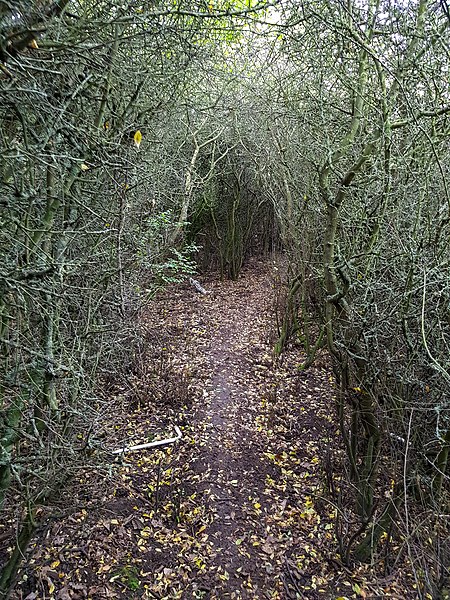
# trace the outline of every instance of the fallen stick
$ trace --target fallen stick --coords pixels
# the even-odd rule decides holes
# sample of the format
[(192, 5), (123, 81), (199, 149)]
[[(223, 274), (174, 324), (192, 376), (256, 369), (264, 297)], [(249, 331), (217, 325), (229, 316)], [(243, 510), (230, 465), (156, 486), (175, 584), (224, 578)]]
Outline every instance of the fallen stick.
[(139, 450), (159, 447), (175, 443), (177, 441), (182, 438), (182, 433), (179, 427), (175, 425), (175, 429), (177, 436), (172, 438), (169, 438), (153, 442), (126, 447), (121, 448), (113, 451), (112, 454), (121, 454), (125, 452), (130, 452)]
[(209, 292), (204, 289), (199, 282), (191, 277), (190, 279), (189, 277), (189, 283), (193, 286), (194, 286), (196, 290), (200, 293), (204, 295), (208, 294)]

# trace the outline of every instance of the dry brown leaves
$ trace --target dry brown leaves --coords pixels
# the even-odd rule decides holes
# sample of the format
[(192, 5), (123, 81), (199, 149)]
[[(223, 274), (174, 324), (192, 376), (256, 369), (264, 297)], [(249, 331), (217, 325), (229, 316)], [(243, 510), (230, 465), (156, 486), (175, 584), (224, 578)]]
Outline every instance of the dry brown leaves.
[(340, 451), (339, 435), (333, 412), (333, 381), (325, 359), (304, 373), (297, 370), (303, 359), (300, 348), (290, 348), (280, 360), (274, 360), (273, 265), (255, 263), (238, 282), (221, 282), (211, 277), (201, 282), (211, 293), (203, 297), (186, 284), (167, 291), (146, 313), (142, 328), (148, 346), (134, 373), (130, 373), (128, 386), (117, 391), (115, 401), (124, 409), (117, 422), (104, 424), (110, 449), (123, 443), (144, 443), (158, 437), (171, 437), (175, 425), (182, 427), (183, 440), (163, 450), (130, 453), (112, 462), (100, 481), (98, 474), (88, 473), (81, 478), (79, 489), (90, 489), (82, 508), (60, 520), (49, 520), (43, 539), (36, 542), (14, 598), (96, 599), (107, 598), (227, 599), (354, 598), (410, 597), (395, 580), (376, 582), (366, 567), (351, 573), (340, 564), (335, 536), (336, 509), (328, 497), (323, 457)]

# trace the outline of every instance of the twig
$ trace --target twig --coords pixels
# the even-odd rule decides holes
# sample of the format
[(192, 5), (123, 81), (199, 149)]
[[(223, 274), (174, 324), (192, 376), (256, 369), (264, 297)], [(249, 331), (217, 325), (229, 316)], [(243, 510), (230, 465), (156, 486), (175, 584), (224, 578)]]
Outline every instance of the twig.
[(182, 433), (179, 427), (175, 425), (175, 430), (178, 436), (171, 438), (169, 438), (149, 443), (126, 447), (121, 448), (113, 451), (112, 454), (121, 454), (125, 452), (130, 452), (145, 449), (165, 446), (176, 442), (182, 437)]
[(289, 576), (294, 586), (296, 591), (300, 596), (301, 598), (305, 598), (305, 596), (303, 592), (300, 588), (292, 572), (287, 559), (285, 559), (285, 565)]
[(204, 295), (205, 295), (211, 292), (209, 292), (204, 289), (198, 281), (192, 278), (189, 278), (189, 283), (200, 293)]

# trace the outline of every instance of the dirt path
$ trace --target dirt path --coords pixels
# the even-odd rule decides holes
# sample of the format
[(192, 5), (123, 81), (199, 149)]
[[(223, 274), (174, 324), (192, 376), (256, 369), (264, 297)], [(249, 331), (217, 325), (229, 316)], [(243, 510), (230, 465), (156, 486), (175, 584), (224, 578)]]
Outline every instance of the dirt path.
[[(207, 389), (208, 407), (196, 417), (198, 426), (206, 425), (204, 451), (200, 454), (195, 470), (204, 474), (206, 485), (204, 491), (211, 513), (211, 522), (206, 531), (213, 543), (212, 553), (219, 575), (211, 591), (223, 598), (259, 594), (265, 584), (267, 567), (259, 563), (257, 550), (266, 536), (264, 526), (259, 517), (263, 511), (261, 499), (265, 494), (266, 479), (276, 476), (276, 471), (264, 455), (264, 442), (261, 438), (261, 425), (258, 420), (260, 406), (267, 390), (262, 389), (261, 380), (256, 374), (270, 367), (272, 360), (261, 340), (258, 324), (262, 312), (266, 318), (269, 311), (270, 291), (265, 287), (258, 286), (241, 288), (238, 292), (231, 295), (228, 303), (222, 301), (223, 316), (213, 335), (206, 353), (211, 374)], [(255, 355), (261, 362), (255, 363)], [(261, 292), (269, 294), (265, 298)]]
[(130, 453), (110, 468), (102, 486), (89, 474), (81, 482), (83, 491), (92, 480), (91, 494), (85, 501), (85, 508), (62, 521), (50, 523), (43, 548), (35, 553), (22, 589), (38, 589), (37, 597), (57, 599), (82, 598), (233, 599), (333, 598), (338, 578), (330, 562), (335, 551), (334, 530), (335, 513), (323, 499), (325, 481), (321, 460), (337, 435), (330, 414), (332, 388), (327, 369), (319, 366), (304, 373), (297, 371), (302, 359), (300, 349), (288, 351), (282, 361), (275, 362), (272, 353), (274, 340), (273, 269), (256, 263), (238, 282), (202, 281), (211, 294), (202, 297), (186, 285), (170, 291), (151, 308), (145, 318), (146, 358), (130, 379), (130, 387), (116, 395), (126, 410), (120, 427), (114, 426), (115, 435), (137, 443), (173, 434), (174, 425), (182, 426), (183, 440), (165, 450)]
[[(157, 597), (226, 599), (251, 598), (296, 598), (306, 591), (308, 598), (323, 597), (328, 586), (329, 568), (322, 558), (321, 547), (329, 553), (334, 514), (326, 508), (322, 517), (317, 512), (324, 481), (319, 458), (334, 431), (330, 424), (329, 407), (331, 388), (327, 371), (319, 368), (299, 375), (297, 368), (302, 358), (298, 351), (286, 356), (283, 363), (276, 364), (272, 354), (275, 327), (274, 314), (273, 272), (265, 266), (257, 265), (237, 282), (208, 281), (204, 284), (212, 293), (207, 296), (196, 295), (189, 289), (181, 290), (165, 304), (164, 321), (173, 323), (175, 317), (181, 329), (171, 343), (175, 364), (186, 364), (194, 401), (181, 418), (186, 420), (184, 441), (174, 451), (174, 460), (169, 469), (180, 469), (176, 479), (181, 488), (183, 514), (177, 530), (186, 536), (186, 546), (175, 539), (177, 550), (159, 564), (161, 581), (148, 587)], [(170, 514), (175, 486), (173, 480), (165, 493), (166, 511)]]

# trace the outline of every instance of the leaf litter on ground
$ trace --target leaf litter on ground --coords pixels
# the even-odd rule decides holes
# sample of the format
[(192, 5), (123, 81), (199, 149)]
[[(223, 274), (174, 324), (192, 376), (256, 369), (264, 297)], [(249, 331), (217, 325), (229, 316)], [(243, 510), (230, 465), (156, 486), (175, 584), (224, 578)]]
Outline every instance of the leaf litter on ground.
[(212, 293), (199, 296), (188, 283), (171, 287), (149, 307), (140, 325), (147, 346), (136, 370), (128, 376), (128, 387), (118, 389), (115, 400), (122, 410), (113, 423), (104, 423), (105, 437), (116, 446), (138, 444), (172, 436), (176, 424), (184, 435), (177, 444), (161, 449), (123, 454), (101, 476), (91, 470), (81, 476), (71, 501), (74, 511), (65, 511), (65, 518), (49, 519), (45, 533), (32, 547), (13, 598), (85, 599), (117, 598), (258, 599), (411, 597), (397, 578), (379, 582), (364, 565), (352, 571), (341, 564), (336, 537), (336, 509), (328, 498), (324, 461), (326, 453), (342, 453), (337, 424), (334, 420), (333, 379), (325, 355), (306, 371), (298, 370), (304, 358), (300, 347), (290, 346), (280, 359), (274, 358), (275, 329), (273, 264), (254, 261), (236, 283), (211, 277), (201, 283)]

